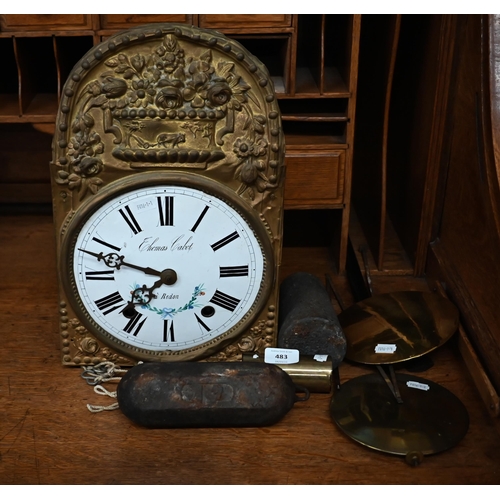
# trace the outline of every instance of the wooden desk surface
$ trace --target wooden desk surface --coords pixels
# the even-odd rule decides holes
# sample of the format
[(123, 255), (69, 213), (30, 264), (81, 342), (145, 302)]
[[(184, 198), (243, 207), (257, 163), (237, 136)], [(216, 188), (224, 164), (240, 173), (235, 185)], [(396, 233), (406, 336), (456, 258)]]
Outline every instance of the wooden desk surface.
[[(119, 410), (94, 414), (87, 411), (86, 404), (107, 404), (112, 400), (96, 394), (80, 377), (80, 369), (62, 368), (60, 361), (55, 270), (55, 248), (51, 218), (44, 216), (0, 216), (0, 262), (1, 276), (0, 335), (2, 354), (0, 366), (0, 484), (500, 484), (500, 437), (453, 348), (453, 341), (433, 354), (434, 367), (420, 375), (443, 385), (463, 401), (470, 414), (470, 430), (457, 447), (437, 455), (426, 457), (420, 466), (412, 468), (401, 458), (372, 451), (350, 440), (331, 421), (328, 410), (329, 395), (314, 393), (307, 402), (297, 403), (281, 422), (269, 428), (150, 430), (133, 425)], [(306, 250), (289, 248), (284, 251), (283, 276), (298, 270), (313, 272), (322, 277), (327, 268), (324, 249)], [(406, 278), (378, 279), (374, 281), (375, 291), (382, 292), (388, 289), (425, 289), (423, 282)], [(346, 380), (369, 370), (344, 363), (341, 367), (341, 379)], [(338, 277), (341, 289), (347, 289)]]

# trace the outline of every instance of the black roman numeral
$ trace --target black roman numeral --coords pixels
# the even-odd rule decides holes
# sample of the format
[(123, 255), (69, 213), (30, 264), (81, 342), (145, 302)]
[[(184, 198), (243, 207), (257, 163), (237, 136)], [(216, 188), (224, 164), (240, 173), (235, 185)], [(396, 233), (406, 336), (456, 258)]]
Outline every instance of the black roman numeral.
[(217, 290), (216, 291), (213, 297), (209, 301), (223, 308), (232, 312), (235, 310), (240, 301), (240, 300), (233, 297)]
[(164, 200), (164, 204), (163, 206), (161, 197), (157, 197), (160, 222), (161, 226), (174, 226), (173, 220), (174, 210), (174, 196), (165, 196)]
[(225, 237), (211, 245), (211, 246), (215, 252), (216, 251), (233, 241), (239, 237), (239, 235), (235, 230), (234, 232)]
[(85, 276), (87, 280), (100, 280), (105, 281), (109, 280), (110, 281), (114, 280), (113, 273), (115, 272), (112, 270), (107, 270), (105, 271), (91, 271), (85, 272)]
[(144, 318), (139, 324), (139, 322), (143, 316), (143, 315), (137, 312), (130, 319), (124, 329), (125, 333), (132, 333), (133, 336), (137, 336), (144, 324), (147, 318), (148, 317), (144, 317)]
[(92, 240), (97, 242), (98, 243), (116, 251), (120, 251), (122, 249), (109, 243), (100, 239), (93, 237)]
[(203, 219), (207, 212), (210, 207), (209, 206), (205, 206), (205, 207), (195, 223), (191, 229), (192, 232), (195, 232), (197, 228)]
[(210, 328), (201, 320), (195, 312), (195, 315), (196, 319), (200, 326), (204, 328), (207, 332), (210, 332)]
[(225, 266), (220, 266), (220, 277), (231, 277), (248, 276), (249, 272), (249, 268), (248, 264), (243, 266), (231, 266), (223, 267)]
[(174, 330), (174, 325), (173, 320), (164, 320), (163, 335), (163, 342), (173, 342), (175, 341)]
[(120, 214), (124, 219), (125, 221), (133, 232), (135, 233), (133, 234), (137, 234), (142, 230), (130, 209), (128, 205), (127, 204), (124, 208), (127, 213), (125, 213), (123, 209), (118, 210)]
[(95, 301), (96, 306), (102, 311), (104, 315), (106, 315), (121, 307), (121, 304), (125, 302), (118, 291), (113, 293)]

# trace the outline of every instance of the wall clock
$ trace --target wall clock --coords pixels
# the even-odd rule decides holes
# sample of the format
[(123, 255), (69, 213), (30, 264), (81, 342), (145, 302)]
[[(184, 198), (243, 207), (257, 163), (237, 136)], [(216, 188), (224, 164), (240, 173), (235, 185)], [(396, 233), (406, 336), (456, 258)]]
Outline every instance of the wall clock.
[(281, 257), (283, 204), (284, 143), (279, 112), (271, 80), (265, 67), (238, 43), (215, 32), (177, 24), (153, 24), (122, 32), (97, 45), (75, 66), (63, 90), (57, 121), (51, 168), (60, 294), (60, 326), (62, 362), (67, 365), (94, 364), (108, 359), (125, 366), (140, 360), (172, 361), (191, 360), (239, 360), (243, 353), (260, 352), (276, 343), (278, 274)]

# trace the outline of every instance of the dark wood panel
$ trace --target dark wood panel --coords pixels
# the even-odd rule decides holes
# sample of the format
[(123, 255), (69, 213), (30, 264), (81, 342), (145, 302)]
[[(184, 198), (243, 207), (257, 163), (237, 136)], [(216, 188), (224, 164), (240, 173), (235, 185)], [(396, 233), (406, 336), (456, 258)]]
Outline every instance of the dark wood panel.
[(37, 130), (30, 124), (6, 124), (0, 123), (0, 203), (43, 203), (51, 201), (49, 167), (52, 136), (48, 133), (44, 133)]
[[(355, 145), (353, 157), (353, 173), (352, 198), (360, 222), (378, 269), (382, 269), (384, 265), (384, 249), (386, 214), (386, 170), (390, 99), (395, 60), (399, 34), (400, 17), (393, 15), (370, 15), (362, 17), (358, 82)], [(373, 51), (378, 53), (381, 57), (373, 58)]]
[(297, 153), (290, 151), (286, 157), (287, 171), (285, 185), (285, 206), (314, 205), (320, 206), (324, 204), (341, 204), (343, 200), (343, 185), (345, 162), (345, 153), (340, 151), (317, 154)]
[(290, 27), (292, 23), (292, 15), (286, 14), (199, 14), (199, 24), (201, 27), (212, 28), (242, 28), (251, 27), (255, 28), (260, 27), (264, 28), (281, 27)]
[(20, 31), (25, 30), (34, 31), (46, 29), (51, 30), (55, 29), (60, 30), (88, 29), (92, 28), (92, 19), (90, 14), (4, 14), (0, 16), (0, 30), (7, 31)]
[[(487, 18), (479, 15), (461, 16), (458, 38), (457, 68), (453, 80), (455, 91), (451, 99), (448, 120), (451, 132), (442, 166), (446, 181), (434, 251), (443, 263), (444, 273), (449, 275), (448, 283), (452, 290), (463, 303), (462, 310), (469, 323), (469, 333), (473, 344), (490, 374), (496, 390), (500, 390), (500, 318), (498, 314), (498, 289), (500, 281), (500, 234), (498, 224), (498, 174), (496, 168), (498, 153), (491, 140), (498, 132), (498, 122), (491, 122), (491, 107), (497, 114), (498, 100), (489, 97), (498, 93), (496, 87), (489, 88), (491, 71), (496, 75), (498, 55), (496, 45), (489, 46), (489, 35), (499, 40), (497, 31), (489, 32)], [(491, 82), (496, 86), (496, 79), (492, 75)]]
[(446, 69), (444, 57), (445, 51), (441, 49), (443, 28), (445, 16), (435, 15), (402, 15), (401, 32), (394, 78), (389, 130), (387, 170), (387, 210), (407, 254), (420, 273), (423, 268), (422, 261), (425, 257), (425, 251), (418, 255), (421, 222), (423, 209), (423, 201), (426, 188), (427, 168), (431, 144), (435, 138), (431, 134), (437, 130), (433, 128), (433, 122), (440, 110), (436, 102), (438, 80)]
[(126, 28), (132, 27), (136, 25), (152, 23), (166, 22), (183, 23), (187, 23), (191, 24), (193, 20), (193, 15), (183, 14), (99, 14), (100, 27), (103, 29)]

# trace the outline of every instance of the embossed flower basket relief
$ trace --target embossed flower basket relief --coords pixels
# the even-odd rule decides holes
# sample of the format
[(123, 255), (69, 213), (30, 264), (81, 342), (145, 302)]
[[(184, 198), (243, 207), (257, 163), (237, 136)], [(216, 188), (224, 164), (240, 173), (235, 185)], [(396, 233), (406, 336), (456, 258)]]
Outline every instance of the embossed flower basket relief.
[[(76, 94), (72, 96), (78, 112), (68, 118), (67, 125), (70, 129), (65, 154), (60, 160), (59, 182), (79, 191), (81, 200), (89, 191), (95, 194), (103, 182), (100, 174), (110, 167), (139, 169), (180, 165), (195, 169), (217, 168), (219, 180), (223, 176), (229, 185), (240, 184), (234, 189), (253, 200), (258, 192), (271, 191), (280, 183), (279, 171), (284, 155), (280, 117), (272, 86), (265, 67), (236, 42), (225, 38), (221, 41), (207, 33), (205, 41), (199, 34), (191, 34), (185, 25), (180, 29), (172, 25), (171, 33), (140, 32), (144, 42), (134, 45), (123, 43), (117, 34), (110, 41), (108, 54), (88, 52), (100, 61), (93, 67), (89, 61), (83, 83), (78, 73), (72, 76), (78, 83)], [(65, 97), (71, 94), (71, 86), (66, 85)]]

